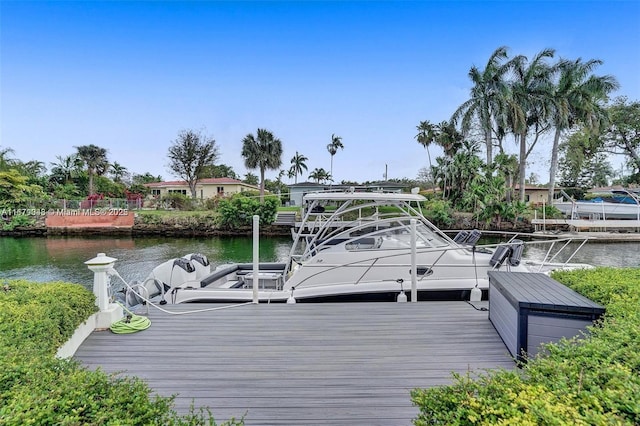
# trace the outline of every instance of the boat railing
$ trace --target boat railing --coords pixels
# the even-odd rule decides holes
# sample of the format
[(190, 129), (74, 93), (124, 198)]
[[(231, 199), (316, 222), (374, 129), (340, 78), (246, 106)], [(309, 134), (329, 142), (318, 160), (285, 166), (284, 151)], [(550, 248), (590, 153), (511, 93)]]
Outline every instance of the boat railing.
[[(513, 236), (506, 242), (493, 243), (470, 246), (459, 245), (446, 247), (426, 247), (416, 248), (416, 255), (432, 252), (441, 252), (431, 264), (417, 265), (424, 270), (431, 272), (437, 267), (464, 268), (479, 268), (474, 253), (496, 250), (500, 247), (511, 246), (517, 240), (525, 246), (549, 244), (549, 246), (542, 261), (537, 261), (530, 259), (524, 259), (530, 264), (535, 264), (539, 273), (546, 267), (562, 268), (570, 266), (570, 262), (589, 239), (589, 237), (560, 237), (549, 239), (537, 239), (524, 241), (517, 239), (531, 235), (524, 233), (509, 233)], [(353, 284), (363, 283), (364, 278), (373, 267), (380, 267), (380, 261), (407, 255), (407, 248), (394, 248), (384, 250), (390, 253), (378, 255)], [(307, 277), (295, 286), (303, 285), (306, 281), (339, 268), (352, 267), (362, 268), (362, 258), (351, 262), (332, 264), (322, 263), (323, 269)], [(450, 264), (440, 263), (447, 251), (461, 251), (472, 252), (472, 262), (466, 265), (458, 263)], [(578, 247), (569, 252), (564, 262), (553, 263), (561, 253), (567, 253), (570, 243), (579, 243)], [(409, 268), (413, 265), (408, 263), (404, 264), (391, 263), (383, 265), (390, 268), (405, 267)], [(389, 277), (378, 281), (387, 281), (396, 280), (403, 277)], [(500, 266), (481, 265), (488, 269), (495, 269)], [(554, 251), (554, 248), (560, 243), (560, 248)], [(423, 275), (419, 280), (423, 279), (431, 273)], [(511, 268), (507, 262), (505, 268)]]

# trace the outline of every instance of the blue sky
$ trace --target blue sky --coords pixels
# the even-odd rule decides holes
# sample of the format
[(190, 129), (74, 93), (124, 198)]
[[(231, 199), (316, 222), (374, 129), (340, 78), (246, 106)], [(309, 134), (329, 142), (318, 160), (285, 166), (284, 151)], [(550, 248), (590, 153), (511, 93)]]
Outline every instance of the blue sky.
[[(130, 172), (160, 174), (167, 180), (175, 179), (167, 169), (166, 151), (181, 129), (198, 129), (215, 138), (221, 153), (219, 162), (232, 166), (240, 176), (247, 172), (240, 155), (242, 137), (266, 127), (284, 142), (283, 169), (296, 151), (308, 157), (307, 167), (330, 169), (330, 156), (326, 149), (332, 134), (341, 136), (345, 148), (334, 156), (334, 180), (382, 180), (386, 166), (389, 178), (416, 177), (420, 168), (427, 166), (426, 152), (414, 139), (420, 120), (445, 121), (468, 96), (470, 84), (467, 74), (472, 64), (482, 68), (493, 51), (499, 46), (508, 45), (511, 55), (532, 55), (550, 46), (563, 58), (603, 59), (595, 74), (614, 74), (622, 86), (616, 94), (640, 100), (640, 1), (492, 1), (226, 2), (22, 1), (0, 0), (0, 146), (13, 148), (18, 159), (54, 162), (56, 155), (72, 155), (76, 146), (94, 144), (108, 149), (109, 159), (127, 167)], [(530, 157), (530, 169), (539, 174), (542, 182), (548, 181), (549, 144), (541, 143)]]

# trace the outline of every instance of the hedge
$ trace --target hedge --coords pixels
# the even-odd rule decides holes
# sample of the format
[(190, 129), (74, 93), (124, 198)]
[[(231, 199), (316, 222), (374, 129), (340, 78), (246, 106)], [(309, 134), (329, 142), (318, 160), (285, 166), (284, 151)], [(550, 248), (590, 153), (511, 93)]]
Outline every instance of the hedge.
[[(208, 409), (192, 409), (187, 415), (179, 415), (173, 409), (173, 397), (162, 397), (155, 395), (145, 382), (137, 378), (90, 370), (73, 360), (62, 360), (54, 356), (56, 351), (90, 315), (96, 311), (93, 294), (80, 285), (59, 282), (47, 283), (34, 283), (21, 280), (2, 280), (0, 284), (0, 425), (216, 425), (215, 421)], [(243, 420), (231, 419), (224, 425), (243, 425)]]
[(429, 425), (614, 425), (640, 425), (640, 269), (597, 268), (593, 270), (583, 270), (556, 272), (552, 277), (606, 307), (606, 314), (600, 322), (589, 329), (589, 335), (580, 339), (564, 339), (558, 343), (546, 345), (547, 352), (532, 359), (520, 370), (511, 371), (497, 370), (479, 374), (454, 375), (454, 383), (449, 386), (427, 389), (414, 389), (411, 393), (412, 402), (419, 407), (419, 415), (412, 421), (416, 426)]

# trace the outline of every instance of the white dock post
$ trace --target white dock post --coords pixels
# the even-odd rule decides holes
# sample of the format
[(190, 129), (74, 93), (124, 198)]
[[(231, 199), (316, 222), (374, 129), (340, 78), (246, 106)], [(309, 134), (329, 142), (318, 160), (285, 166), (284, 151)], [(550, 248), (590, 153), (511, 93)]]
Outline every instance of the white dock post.
[(123, 311), (121, 305), (109, 303), (108, 286), (108, 280), (107, 271), (112, 268), (117, 259), (106, 256), (105, 253), (98, 253), (96, 257), (85, 262), (89, 269), (94, 272), (93, 292), (96, 297), (96, 304), (99, 309), (96, 319), (96, 329), (105, 329), (110, 327), (113, 322), (120, 320), (123, 316)]
[(418, 299), (417, 294), (417, 268), (416, 261), (417, 242), (417, 238), (416, 219), (411, 219), (410, 223), (411, 227), (411, 302), (417, 302)]
[(258, 305), (259, 301), (258, 295), (259, 281), (259, 216), (254, 214), (253, 219), (253, 303)]

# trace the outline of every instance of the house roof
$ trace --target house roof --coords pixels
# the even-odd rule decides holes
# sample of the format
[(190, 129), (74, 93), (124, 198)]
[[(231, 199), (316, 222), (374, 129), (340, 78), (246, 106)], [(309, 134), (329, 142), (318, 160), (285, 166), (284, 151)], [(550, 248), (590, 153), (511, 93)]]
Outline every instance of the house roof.
[[(226, 177), (221, 178), (207, 178), (198, 180), (198, 185), (244, 185), (242, 186), (258, 189), (256, 186), (247, 184), (239, 180)], [(179, 181), (170, 181), (147, 183), (145, 186), (153, 188), (172, 186), (188, 186), (187, 182), (183, 180)]]

